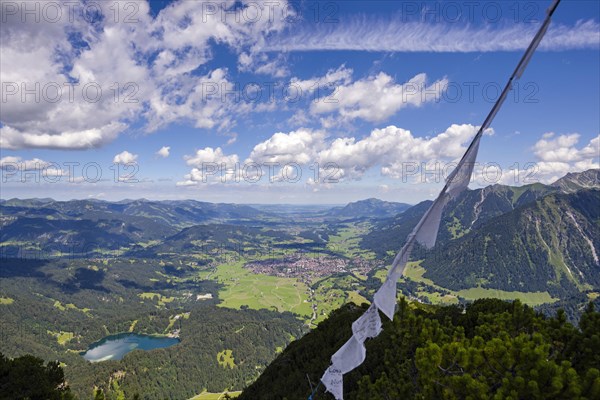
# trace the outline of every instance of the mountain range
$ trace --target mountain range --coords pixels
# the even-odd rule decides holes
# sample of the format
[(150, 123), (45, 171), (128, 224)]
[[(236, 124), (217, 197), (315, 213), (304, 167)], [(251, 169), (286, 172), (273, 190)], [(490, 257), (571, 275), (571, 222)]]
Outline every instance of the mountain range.
[[(4, 353), (12, 357), (30, 353), (66, 363), (66, 376), (79, 398), (86, 398), (88, 388), (98, 386), (113, 400), (119, 398), (119, 391), (142, 394), (150, 400), (190, 397), (204, 390), (242, 389), (264, 372), (254, 393), (252, 388), (242, 398), (296, 398), (309, 386), (304, 372), (312, 356), (319, 359), (309, 370), (314, 383), (327, 365), (328, 355), (347, 339), (350, 324), (364, 307), (345, 303), (366, 303), (381, 284), (385, 268), (432, 202), (410, 205), (369, 199), (342, 206), (242, 205), (179, 201), (124, 200), (119, 202), (91, 200), (14, 199), (0, 201), (0, 257), (2, 261), (0, 295)], [(382, 352), (367, 362), (370, 367), (385, 363), (384, 347), (397, 342), (392, 336), (436, 331), (439, 322), (454, 336), (486, 322), (478, 317), (482, 307), (469, 301), (486, 297), (519, 298), (551, 316), (564, 307), (567, 320), (577, 322), (587, 301), (600, 299), (600, 170), (568, 175), (549, 185), (535, 184), (516, 187), (497, 185), (466, 191), (445, 208), (435, 248), (416, 247), (403, 279), (398, 282), (399, 292), (413, 301), (410, 308), (422, 310), (408, 319), (419, 322), (406, 332), (390, 321), (381, 337)], [(156, 352), (133, 352), (121, 362), (87, 364), (78, 353), (106, 335), (123, 332), (162, 334), (181, 329), (182, 344)], [(514, 326), (549, 326), (548, 344), (562, 334), (561, 322), (543, 322), (541, 315), (535, 324), (529, 316)], [(532, 312), (488, 302), (487, 318), (496, 321), (500, 312), (519, 318)], [(365, 381), (364, 392), (355, 392), (355, 399), (373, 398), (374, 388)], [(232, 353), (232, 367), (222, 367), (224, 354)], [(320, 322), (324, 321), (307, 336), (284, 347)], [(402, 358), (405, 350), (416, 360), (413, 346), (394, 354)], [(274, 391), (272, 380), (280, 375), (282, 384)], [(464, 303), (473, 304), (465, 315), (460, 309)], [(443, 311), (424, 302), (446, 305)], [(316, 339), (322, 346), (309, 351)], [(386, 381), (385, 373), (371, 378)], [(426, 323), (431, 313), (440, 316)], [(264, 369), (280, 353), (272, 367)], [(502, 324), (484, 329), (502, 329)], [(356, 378), (366, 379), (362, 370)]]
[[(546, 292), (558, 298), (582, 292), (592, 292), (600, 287), (600, 264), (598, 256), (600, 249), (600, 170), (590, 170), (580, 174), (569, 174), (550, 185), (536, 184), (517, 187), (498, 185), (467, 191), (444, 209), (437, 245), (430, 251), (420, 248), (415, 251), (414, 260), (422, 260), (420, 265), (425, 270), (422, 276), (441, 287), (457, 291), (470, 288), (498, 289), (507, 291)], [(402, 214), (379, 222), (362, 240), (362, 246), (375, 252), (380, 258), (389, 260), (430, 205), (428, 201), (416, 205)]]
[(365, 200), (350, 203), (342, 207), (336, 207), (329, 210), (328, 215), (335, 217), (350, 218), (363, 218), (367, 217), (374, 218), (390, 217), (402, 213), (411, 207), (411, 204), (385, 201), (374, 198), (370, 198)]
[[(599, 287), (600, 217), (600, 170), (589, 170), (578, 174), (571, 173), (549, 185), (538, 183), (517, 187), (497, 185), (466, 191), (447, 206), (444, 212), (436, 246), (432, 251), (416, 248), (414, 258), (424, 270), (423, 276), (442, 288), (456, 291), (476, 287), (527, 292), (546, 292), (556, 297), (594, 290)], [(232, 247), (232, 243), (267, 242), (269, 237), (282, 241), (292, 241), (298, 235), (293, 229), (273, 231), (269, 226), (277, 226), (286, 216), (277, 206), (272, 214), (267, 206), (256, 208), (244, 205), (207, 203), (193, 200), (171, 201), (127, 200), (116, 202), (92, 200), (55, 201), (51, 199), (11, 199), (0, 202), (0, 238), (2, 253), (5, 257), (25, 249), (41, 249), (61, 253), (66, 247), (80, 255), (120, 249), (136, 256), (153, 256), (166, 253), (181, 254), (207, 245)], [(379, 260), (389, 261), (432, 202), (425, 201), (413, 206), (374, 199), (368, 199), (337, 207), (316, 209), (312, 217), (339, 221), (368, 220), (371, 228), (359, 236), (359, 248), (374, 253)], [(314, 233), (300, 233), (307, 246), (324, 246), (323, 238), (333, 231), (322, 231)], [(309, 215), (307, 208), (301, 213)]]

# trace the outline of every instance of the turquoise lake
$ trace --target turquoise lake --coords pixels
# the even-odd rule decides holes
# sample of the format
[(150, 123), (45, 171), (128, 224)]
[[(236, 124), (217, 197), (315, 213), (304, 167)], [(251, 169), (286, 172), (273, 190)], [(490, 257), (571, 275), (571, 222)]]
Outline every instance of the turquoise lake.
[(121, 360), (127, 353), (136, 349), (145, 350), (150, 350), (169, 347), (179, 343), (181, 341), (177, 338), (157, 336), (144, 335), (129, 333), (124, 333), (115, 335), (108, 336), (99, 341), (92, 344), (87, 351), (80, 354), (87, 360), (91, 362), (97, 362), (111, 360)]

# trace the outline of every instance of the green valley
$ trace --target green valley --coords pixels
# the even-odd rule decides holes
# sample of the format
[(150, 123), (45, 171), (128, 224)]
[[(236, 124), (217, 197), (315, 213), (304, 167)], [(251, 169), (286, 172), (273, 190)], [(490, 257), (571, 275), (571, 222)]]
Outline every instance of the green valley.
[[(11, 358), (32, 354), (48, 361), (59, 361), (74, 396), (86, 400), (99, 391), (107, 400), (131, 399), (136, 395), (149, 400), (234, 397), (268, 371), (271, 362), (289, 354), (303, 337), (312, 337), (349, 304), (368, 304), (381, 284), (392, 257), (430, 203), (422, 203), (390, 216), (396, 205), (369, 200), (346, 208), (302, 207), (212, 205), (208, 203), (131, 201), (114, 204), (96, 201), (58, 202), (48, 200), (27, 202), (14, 199), (0, 203), (2, 213), (0, 291), (2, 353)], [(600, 282), (594, 271), (600, 240), (599, 190), (587, 187), (575, 191), (572, 177), (564, 194), (558, 186), (531, 185), (517, 188), (493, 186), (466, 192), (446, 209), (436, 247), (431, 250), (416, 248), (398, 284), (399, 296), (412, 302), (411, 307), (429, 312), (431, 305), (464, 307), (481, 298), (517, 300), (551, 316), (561, 307), (567, 319), (576, 324), (588, 300), (599, 302)], [(179, 337), (180, 343), (154, 350), (128, 350), (123, 359), (88, 363), (80, 354), (100, 339), (122, 333)], [(50, 212), (51, 219), (35, 219)]]

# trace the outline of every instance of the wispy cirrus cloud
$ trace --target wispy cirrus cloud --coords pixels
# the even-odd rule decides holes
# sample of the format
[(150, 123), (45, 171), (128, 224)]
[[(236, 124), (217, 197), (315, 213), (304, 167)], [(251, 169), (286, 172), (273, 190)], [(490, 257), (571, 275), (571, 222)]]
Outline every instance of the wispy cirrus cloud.
[[(267, 52), (278, 51), (352, 50), (357, 51), (431, 52), (448, 52), (453, 53), (507, 51), (518, 51), (526, 49), (539, 27), (538, 24), (518, 24), (498, 27), (490, 25), (481, 26), (419, 22), (405, 22), (397, 20), (386, 20), (379, 18), (354, 18), (338, 24), (312, 25), (290, 31), (285, 31), (269, 37), (262, 50)], [(598, 48), (600, 44), (600, 25), (596, 20), (579, 21), (573, 26), (553, 24), (539, 46), (539, 50), (546, 51)]]

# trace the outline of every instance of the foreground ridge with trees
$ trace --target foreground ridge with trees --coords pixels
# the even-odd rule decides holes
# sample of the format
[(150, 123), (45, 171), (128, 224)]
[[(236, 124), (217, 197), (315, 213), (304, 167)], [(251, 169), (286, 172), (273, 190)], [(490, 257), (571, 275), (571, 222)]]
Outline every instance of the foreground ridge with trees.
[[(420, 399), (568, 399), (573, 400), (600, 399), (600, 314), (591, 302), (581, 317), (578, 328), (568, 322), (563, 311), (559, 310), (555, 317), (549, 318), (518, 301), (512, 303), (494, 299), (477, 300), (463, 308), (459, 306), (438, 307), (409, 302), (401, 299), (394, 321), (385, 321), (382, 335), (366, 342), (367, 356), (364, 364), (344, 377), (344, 398), (357, 400)], [(367, 307), (348, 304), (335, 312), (315, 330), (289, 346), (238, 399), (243, 400), (306, 399), (311, 392), (310, 384), (316, 385), (331, 356), (351, 335), (351, 324)], [(333, 398), (320, 387), (314, 398), (327, 399)]]
[[(442, 307), (408, 302), (401, 298), (394, 321), (386, 321), (381, 336), (366, 342), (368, 355), (363, 365), (347, 375), (344, 384), (345, 397), (353, 400), (368, 399), (378, 400), (399, 399), (554, 399), (587, 400), (600, 399), (600, 314), (591, 302), (582, 314), (578, 327), (568, 322), (562, 309), (550, 318), (517, 301), (511, 303), (495, 299), (481, 299), (463, 307), (455, 305)], [(257, 381), (247, 387), (238, 400), (287, 400), (306, 399), (317, 382), (331, 355), (351, 334), (351, 324), (368, 306), (350, 303), (335, 311), (313, 331), (289, 345), (277, 359), (270, 364)], [(56, 361), (45, 364), (42, 359), (28, 355), (12, 359), (0, 355), (0, 400), (76, 400), (65, 381), (61, 366)], [(97, 391), (94, 399), (143, 399), (152, 394), (105, 393)], [(315, 397), (322, 399), (332, 398), (320, 387)]]
[(58, 362), (49, 362), (45, 365), (42, 359), (29, 355), (27, 355), (12, 359), (6, 357), (0, 352), (0, 400), (19, 400), (23, 399), (34, 400), (75, 400), (76, 398), (72, 393), (65, 381), (64, 373), (62, 368)]

